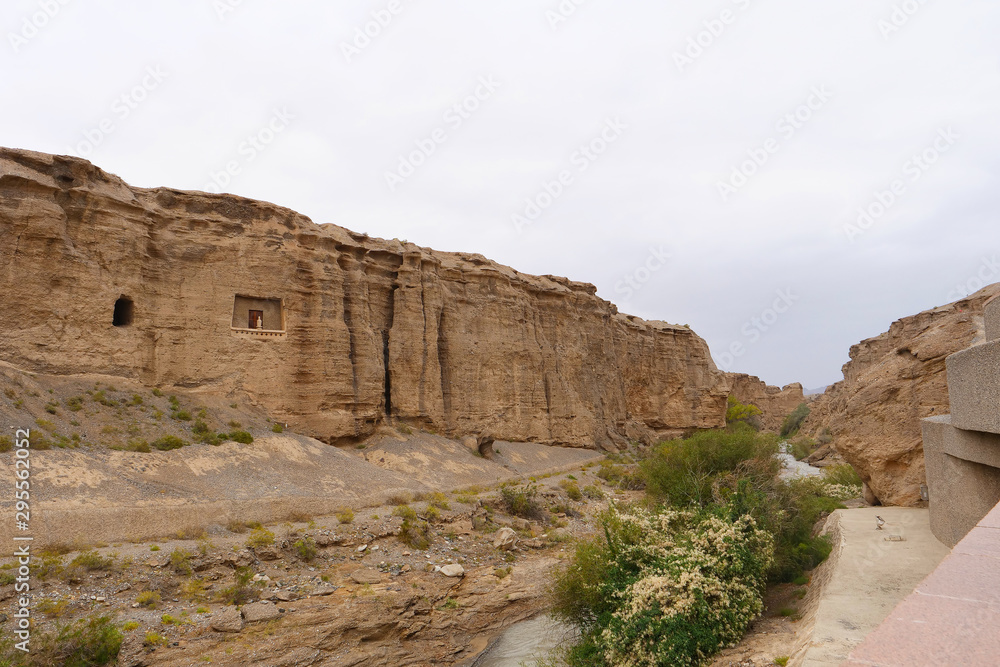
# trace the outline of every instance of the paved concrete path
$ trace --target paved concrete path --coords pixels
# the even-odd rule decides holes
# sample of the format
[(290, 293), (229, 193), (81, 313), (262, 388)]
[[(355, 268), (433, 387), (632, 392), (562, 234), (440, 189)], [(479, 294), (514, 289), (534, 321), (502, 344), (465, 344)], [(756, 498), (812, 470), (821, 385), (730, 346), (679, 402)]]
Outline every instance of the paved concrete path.
[[(948, 555), (950, 550), (936, 539), (930, 531), (928, 510), (922, 509), (884, 507), (837, 510), (831, 518), (837, 524), (830, 528), (835, 540), (832, 567), (814, 612), (812, 637), (804, 652), (791, 664), (807, 667), (837, 666), (846, 661), (851, 650), (879, 625), (902, 600)], [(876, 530), (876, 515), (886, 520), (883, 530)], [(903, 541), (890, 541), (891, 536), (899, 536)]]

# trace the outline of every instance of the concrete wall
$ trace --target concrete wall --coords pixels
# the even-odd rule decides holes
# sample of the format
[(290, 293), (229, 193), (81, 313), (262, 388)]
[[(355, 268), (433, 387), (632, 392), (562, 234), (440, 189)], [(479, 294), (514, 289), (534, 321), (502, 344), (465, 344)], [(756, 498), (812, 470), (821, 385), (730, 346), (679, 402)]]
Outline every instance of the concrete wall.
[(922, 425), (927, 479), (930, 497), (931, 528), (937, 538), (949, 546), (954, 546), (964, 538), (1000, 500), (1000, 299), (995, 298), (985, 305), (986, 342), (949, 356), (947, 360), (947, 371), (951, 414), (924, 419)]
[(1000, 500), (1000, 436), (957, 429), (952, 424), (949, 415), (922, 420), (927, 476), (930, 483), (930, 518), (931, 528), (937, 538), (949, 546), (955, 546)]

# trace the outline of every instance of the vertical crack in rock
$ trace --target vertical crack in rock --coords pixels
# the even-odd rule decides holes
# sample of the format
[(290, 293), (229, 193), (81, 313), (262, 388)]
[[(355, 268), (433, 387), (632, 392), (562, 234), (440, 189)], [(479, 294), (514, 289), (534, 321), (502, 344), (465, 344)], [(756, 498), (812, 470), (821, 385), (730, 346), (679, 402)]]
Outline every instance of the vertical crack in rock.
[(451, 430), (453, 421), (452, 412), (451, 373), (448, 336), (447, 332), (445, 311), (442, 306), (438, 321), (437, 336), (437, 351), (443, 406), (443, 411), (446, 429)]
[(359, 390), (357, 360), (357, 345), (351, 294), (353, 285), (351, 276), (349, 256), (342, 251), (338, 259), (338, 264), (343, 271), (343, 319), (348, 331), (349, 343), (349, 359), (352, 371), (353, 402), (352, 411), (356, 413), (355, 409), (359, 400)]
[(398, 272), (391, 273), (392, 285), (387, 299), (385, 324), (382, 330), (384, 374), (384, 412), (387, 424), (392, 422), (392, 405), (390, 343), (390, 336), (395, 317), (395, 295), (400, 286), (397, 282)]

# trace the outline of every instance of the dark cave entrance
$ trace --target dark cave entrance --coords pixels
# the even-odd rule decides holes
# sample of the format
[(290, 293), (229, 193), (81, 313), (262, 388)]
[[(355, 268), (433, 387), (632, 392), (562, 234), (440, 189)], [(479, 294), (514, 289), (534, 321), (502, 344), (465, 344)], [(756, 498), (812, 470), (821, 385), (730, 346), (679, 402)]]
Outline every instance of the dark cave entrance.
[(115, 302), (113, 314), (113, 326), (118, 327), (126, 327), (132, 324), (134, 316), (134, 304), (132, 300), (126, 296), (122, 296)]

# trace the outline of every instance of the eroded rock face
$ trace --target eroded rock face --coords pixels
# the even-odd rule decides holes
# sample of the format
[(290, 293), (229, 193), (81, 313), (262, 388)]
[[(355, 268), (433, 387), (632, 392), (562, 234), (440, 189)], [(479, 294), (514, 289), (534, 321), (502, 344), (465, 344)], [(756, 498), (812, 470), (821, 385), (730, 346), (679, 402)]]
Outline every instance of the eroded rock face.
[(966, 299), (893, 322), (889, 331), (853, 346), (850, 352), (851, 361), (843, 367), (844, 380), (834, 385), (813, 404), (813, 409), (804, 426), (804, 432), (816, 433), (826, 426), (833, 432), (835, 448), (862, 476), (873, 498), (887, 505), (915, 506), (921, 503), (920, 486), (926, 482), (920, 419), (950, 413), (945, 360), (948, 356), (984, 339), (983, 304), (1000, 292), (999, 284), (987, 287)]
[(138, 379), (148, 385), (187, 387), (225, 395), (245, 393), (300, 432), (330, 442), (369, 436), (378, 423), (396, 420), (455, 436), (486, 433), (498, 439), (593, 447), (723, 425), (728, 386), (724, 374), (716, 369), (705, 342), (688, 328), (623, 316), (590, 285), (551, 276), (529, 276), (476, 255), (437, 252), (408, 243), (370, 238), (333, 225), (319, 226), (289, 209), (246, 199), (167, 189), (138, 189), (80, 159), (0, 148), (0, 286), (7, 312), (0, 327), (0, 358), (29, 370), (52, 373), (96, 372)]
[(755, 405), (764, 412), (760, 417), (761, 427), (768, 431), (779, 431), (785, 417), (806, 400), (801, 383), (793, 383), (781, 388), (768, 385), (757, 377), (744, 374), (726, 373), (729, 384), (729, 393), (742, 403)]

